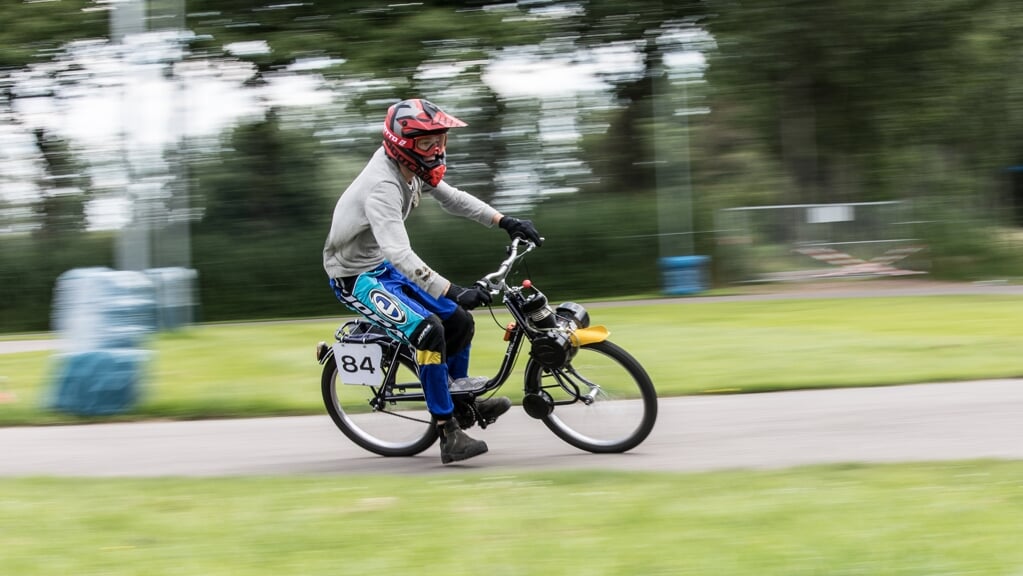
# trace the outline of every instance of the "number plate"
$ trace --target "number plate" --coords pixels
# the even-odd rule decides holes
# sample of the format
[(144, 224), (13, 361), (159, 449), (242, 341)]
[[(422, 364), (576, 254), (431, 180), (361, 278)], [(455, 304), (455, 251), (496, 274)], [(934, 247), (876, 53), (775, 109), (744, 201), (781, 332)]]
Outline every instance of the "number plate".
[(339, 380), (344, 384), (349, 385), (378, 386), (382, 383), (383, 377), (381, 368), (382, 351), (380, 346), (354, 343), (335, 343), (333, 347), (334, 357), (337, 367)]

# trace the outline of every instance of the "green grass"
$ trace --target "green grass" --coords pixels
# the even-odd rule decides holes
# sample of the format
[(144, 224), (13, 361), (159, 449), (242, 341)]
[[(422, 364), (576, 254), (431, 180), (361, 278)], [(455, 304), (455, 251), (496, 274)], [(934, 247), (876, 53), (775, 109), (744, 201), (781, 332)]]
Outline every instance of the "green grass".
[[(931, 296), (917, 297), (708, 302), (697, 299), (650, 305), (615, 304), (590, 308), (593, 323), (609, 326), (612, 340), (630, 351), (647, 368), (661, 396), (723, 392), (751, 392), (804, 388), (887, 385), (922, 382), (1023, 376), (1023, 296)], [(119, 418), (196, 418), (321, 413), (320, 367), (314, 360), (314, 343), (331, 338), (338, 321), (204, 325), (155, 338), (142, 402), (133, 413)], [(6, 400), (0, 403), (0, 425), (78, 421), (46, 410), (56, 356), (51, 352), (0, 355), (0, 390)], [(478, 316), (472, 373), (494, 374), (504, 352), (503, 332), (488, 316)], [(524, 356), (503, 391), (515, 399), (519, 394)], [(497, 317), (503, 325), (508, 316)]]
[(14, 575), (192, 575), (334, 574), (559, 575), (843, 575), (898, 576), (950, 574), (1012, 575), (1023, 571), (1023, 483), (1023, 463), (979, 461), (937, 465), (927, 464), (798, 468), (784, 471), (687, 474), (571, 472), (502, 475), (457, 474), (414, 477), (349, 476), (286, 478), (102, 480), (78, 479), (0, 479), (0, 572)]

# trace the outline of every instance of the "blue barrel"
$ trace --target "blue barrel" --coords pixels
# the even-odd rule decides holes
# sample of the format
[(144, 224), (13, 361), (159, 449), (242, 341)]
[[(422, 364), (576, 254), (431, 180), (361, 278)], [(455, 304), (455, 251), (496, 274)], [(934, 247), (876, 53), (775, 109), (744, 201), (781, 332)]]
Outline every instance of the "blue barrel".
[(664, 283), (663, 292), (670, 295), (681, 295), (698, 293), (707, 289), (707, 264), (710, 258), (706, 256), (697, 255), (695, 256), (680, 256), (659, 258), (659, 262)]
[(97, 416), (123, 413), (133, 408), (140, 399), (144, 372), (151, 354), (148, 350), (129, 348), (113, 348), (71, 353), (56, 358), (55, 384), (51, 408), (81, 416)]
[(53, 324), (60, 337), (62, 352), (54, 358), (53, 397), (50, 405), (53, 409), (85, 416), (116, 414), (130, 410), (138, 401), (147, 363), (151, 354), (145, 347), (148, 339), (156, 330), (156, 304), (153, 282), (142, 273), (134, 271), (117, 271), (106, 268), (83, 268), (67, 271), (58, 278), (55, 293)]

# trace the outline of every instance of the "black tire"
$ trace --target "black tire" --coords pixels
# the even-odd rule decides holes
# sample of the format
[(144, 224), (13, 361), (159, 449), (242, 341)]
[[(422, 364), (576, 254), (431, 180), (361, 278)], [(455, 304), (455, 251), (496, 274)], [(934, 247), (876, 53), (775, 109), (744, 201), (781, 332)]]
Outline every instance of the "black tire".
[[(527, 363), (525, 374), (527, 392), (542, 388), (556, 402), (552, 412), (541, 419), (556, 436), (573, 446), (593, 453), (621, 453), (634, 448), (644, 441), (653, 429), (657, 414), (657, 401), (655, 389), (648, 375), (638, 361), (620, 347), (606, 340), (582, 346), (568, 366), (553, 371), (545, 368), (532, 359)], [(588, 384), (594, 384), (599, 389), (590, 405), (580, 401), (571, 402), (575, 395), (558, 384), (559, 378), (566, 383), (574, 383), (584, 395), (593, 388)]]
[[(359, 385), (346, 385), (339, 381), (335, 360), (332, 355), (324, 364), (321, 381), (322, 395), (326, 409), (336, 426), (353, 442), (366, 450), (379, 455), (400, 457), (413, 456), (422, 452), (434, 444), (438, 437), (435, 420), (429, 413), (424, 402), (403, 401), (384, 406), (382, 410), (373, 410), (370, 404), (376, 389)], [(384, 382), (397, 382), (409, 392), (421, 392), (422, 387), (419, 382), (415, 365), (405, 357), (394, 363), (384, 378)]]

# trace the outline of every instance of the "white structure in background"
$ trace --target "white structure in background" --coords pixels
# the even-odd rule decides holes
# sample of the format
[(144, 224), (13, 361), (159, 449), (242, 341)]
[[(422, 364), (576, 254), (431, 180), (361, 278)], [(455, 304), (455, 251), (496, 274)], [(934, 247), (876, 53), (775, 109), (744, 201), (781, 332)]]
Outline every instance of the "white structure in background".
[[(7, 74), (13, 97), (10, 110), (0, 104), (0, 201), (15, 207), (0, 220), (0, 233), (27, 231), (28, 209), (16, 213), (40, 196), (35, 183), (42, 175), (32, 131), (38, 127), (67, 139), (87, 164), (96, 194), (86, 207), (90, 230), (118, 230), (128, 225), (138, 208), (132, 205), (136, 196), (165, 203), (175, 167), (167, 165), (163, 152), (185, 139), (213, 139), (243, 119), (260, 119), (270, 106), (318, 107), (329, 104), (333, 98), (316, 69), (339, 62), (331, 59), (302, 59), (287, 70), (265, 75), (266, 84), (242, 89), (242, 83), (254, 76), (255, 65), (230, 57), (187, 60), (187, 43), (196, 36), (184, 28), (183, 9), (156, 16), (146, 13), (146, 0), (110, 0), (111, 38), (70, 41), (56, 58)], [(155, 210), (174, 222), (187, 217), (188, 206), (173, 206), (169, 211), (158, 205)], [(248, 54), (267, 43), (241, 43), (224, 47), (226, 54)], [(144, 256), (140, 253), (123, 256), (132, 263), (129, 267), (139, 269)], [(183, 253), (170, 262), (157, 257), (156, 265), (185, 265)], [(146, 22), (157, 22), (162, 29), (146, 30)], [(152, 205), (141, 209), (151, 220)]]

